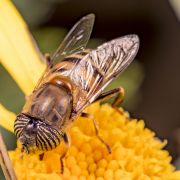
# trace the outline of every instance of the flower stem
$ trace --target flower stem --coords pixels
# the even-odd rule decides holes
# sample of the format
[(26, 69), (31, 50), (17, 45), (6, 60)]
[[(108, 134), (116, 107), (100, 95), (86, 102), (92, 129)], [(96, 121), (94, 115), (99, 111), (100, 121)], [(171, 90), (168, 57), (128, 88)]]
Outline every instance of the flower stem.
[(5, 144), (2, 137), (1, 132), (0, 134), (0, 164), (4, 173), (6, 180), (17, 180), (13, 167), (8, 154)]

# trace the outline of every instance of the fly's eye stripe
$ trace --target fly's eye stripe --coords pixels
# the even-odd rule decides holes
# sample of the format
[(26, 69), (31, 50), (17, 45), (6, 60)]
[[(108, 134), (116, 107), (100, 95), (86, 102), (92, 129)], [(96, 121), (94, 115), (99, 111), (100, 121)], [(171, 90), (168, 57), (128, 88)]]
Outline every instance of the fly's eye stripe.
[(40, 128), (39, 126), (39, 134), (38, 132), (39, 136), (39, 142), (40, 140), (42, 144), (43, 142), (42, 146), (44, 144), (46, 150), (49, 149), (47, 150), (55, 148), (59, 143), (60, 141), (58, 137), (57, 136), (53, 136), (54, 133), (51, 132), (54, 132), (49, 130), (52, 128), (49, 128), (41, 126)]
[(14, 126), (23, 125), (25, 126), (28, 122), (28, 120), (26, 119), (19, 119), (15, 120)]
[(43, 145), (39, 137), (39, 135), (37, 135), (36, 141), (36, 145), (39, 149), (44, 150)]
[(52, 134), (48, 133), (50, 134), (45, 134), (48, 135), (48, 140), (50, 140), (50, 143), (53, 148), (54, 148), (58, 145), (55, 140), (55, 138)]
[(53, 129), (53, 130), (50, 128), (47, 129), (51, 132), (52, 136), (53, 134), (54, 140), (55, 140), (57, 145), (61, 144), (60, 143), (60, 139), (61, 135), (57, 130)]
[(27, 122), (25, 123), (29, 122), (29, 119), (25, 118), (22, 118), (18, 116), (17, 117), (16, 121), (21, 122)]
[(48, 150), (52, 149), (56, 147), (60, 144), (60, 140), (62, 136), (57, 130), (52, 128), (48, 126), (39, 126), (38, 131), (36, 143), (39, 149), (40, 147), (43, 150)]
[(16, 119), (15, 123), (14, 124), (14, 131), (16, 136), (19, 137), (21, 136), (23, 128), (25, 127), (28, 121), (27, 119)]
[(50, 136), (51, 137), (48, 131), (44, 128), (42, 128), (41, 133), (42, 136), (46, 144), (48, 149), (50, 148), (51, 150), (53, 148), (52, 144), (50, 140)]
[(14, 128), (15, 132), (17, 129), (21, 129), (25, 127), (25, 125), (15, 125)]
[(56, 142), (57, 137), (55, 136), (54, 135), (53, 130), (52, 132), (51, 128), (46, 129), (48, 128), (46, 127), (47, 128), (41, 127), (40, 126), (41, 132), (43, 132), (46, 139), (51, 148), (51, 149), (56, 147), (56, 146), (60, 143)]
[(14, 126), (14, 128), (18, 127), (22, 127), (26, 126), (27, 123), (15, 123)]
[(15, 129), (15, 134), (18, 139), (22, 134), (22, 129), (17, 129), (16, 131)]
[(42, 144), (42, 150), (48, 150), (48, 148), (46, 142), (43, 137), (41, 133), (41, 136), (39, 133), (37, 136), (37, 140), (40, 141), (38, 142)]

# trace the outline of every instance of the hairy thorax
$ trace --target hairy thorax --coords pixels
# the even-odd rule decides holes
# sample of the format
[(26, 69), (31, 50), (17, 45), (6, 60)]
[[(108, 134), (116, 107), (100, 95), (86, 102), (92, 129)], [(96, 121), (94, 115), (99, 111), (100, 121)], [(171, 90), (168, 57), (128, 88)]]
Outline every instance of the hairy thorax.
[(33, 94), (29, 96), (23, 109), (23, 113), (29, 114), (33, 117), (40, 119), (50, 125), (55, 126), (59, 129), (63, 128), (70, 117), (72, 109), (72, 96), (69, 89), (64, 86), (61, 84), (59, 85), (51, 83), (46, 83), (48, 84), (45, 84), (40, 88), (34, 92), (33, 93)]

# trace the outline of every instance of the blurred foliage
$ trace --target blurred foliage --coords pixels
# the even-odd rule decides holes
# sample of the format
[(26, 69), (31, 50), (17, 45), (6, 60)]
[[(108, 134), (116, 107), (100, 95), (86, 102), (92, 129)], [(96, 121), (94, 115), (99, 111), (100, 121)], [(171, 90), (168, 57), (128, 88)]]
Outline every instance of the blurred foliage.
[[(17, 85), (14, 81), (10, 76), (6, 70), (0, 65), (0, 82), (1, 86), (0, 93), (0, 103), (4, 105), (7, 109), (12, 111), (16, 113), (19, 113), (24, 103), (24, 96), (23, 94)], [(8, 149), (12, 149), (15, 148), (15, 136), (11, 133), (7, 132), (7, 131), (0, 127), (0, 130), (3, 135), (4, 138), (7, 143)]]
[[(8, 109), (12, 111), (17, 113), (20, 112), (21, 109), (23, 104), (24, 104), (24, 96), (17, 85), (14, 81), (10, 76), (6, 70), (0, 65), (0, 103), (1, 103)], [(8, 149), (14, 149), (16, 146), (16, 139), (15, 135), (11, 133), (0, 127), (0, 132), (2, 133), (3, 137)], [(1, 170), (0, 171), (0, 179), (3, 180), (4, 178), (4, 177)]]
[(18, 86), (8, 73), (2, 66), (0, 63), (0, 82), (1, 86), (0, 93), (0, 102), (8, 109), (16, 113), (20, 112), (21, 108), (24, 103), (24, 95)]
[(13, 0), (13, 2), (16, 6), (20, 12), (23, 16), (26, 21), (30, 26), (30, 27), (34, 27), (45, 22), (50, 18), (54, 11), (57, 3), (61, 3), (65, 1), (67, 0), (64, 0), (28, 0), (24, 1), (20, 0)]
[(42, 28), (39, 28), (32, 31), (32, 33), (37, 42), (38, 45), (40, 49), (43, 54), (45, 53), (49, 53), (51, 54), (56, 50), (60, 43), (63, 39), (67, 32), (66, 30), (62, 28), (52, 27), (46, 27)]

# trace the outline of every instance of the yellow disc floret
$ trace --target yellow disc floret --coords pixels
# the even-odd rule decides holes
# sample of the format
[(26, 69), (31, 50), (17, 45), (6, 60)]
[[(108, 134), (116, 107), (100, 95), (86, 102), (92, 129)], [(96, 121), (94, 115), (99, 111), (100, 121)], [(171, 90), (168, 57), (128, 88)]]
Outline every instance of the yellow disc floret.
[(130, 119), (128, 113), (122, 111), (121, 115), (108, 104), (102, 105), (96, 103), (89, 106), (86, 110), (87, 112), (93, 114), (98, 123), (100, 136), (110, 145), (112, 152), (113, 153), (109, 154), (104, 144), (96, 137), (92, 120), (85, 118), (78, 118), (69, 133), (71, 138), (71, 145), (65, 158), (64, 159), (64, 174), (59, 173), (61, 169), (60, 160), (60, 155), (62, 154), (64, 146), (63, 143), (55, 149), (51, 151), (45, 152), (43, 159), (41, 161), (38, 153), (21, 156), (20, 148), (18, 148), (14, 151), (9, 152), (11, 158), (16, 172), (19, 179), (50, 179), (57, 180), (62, 179), (73, 180), (77, 179), (84, 180), (86, 179), (91, 180), (97, 179), (98, 180), (109, 180), (113, 179), (117, 180), (124, 179), (130, 180), (135, 179), (143, 180), (160, 179), (168, 179), (176, 180), (180, 179), (180, 172), (175, 170), (175, 168), (170, 164), (171, 158), (166, 150), (161, 149), (166, 145), (166, 141), (162, 142), (158, 139), (154, 137), (155, 133), (144, 127), (144, 123), (143, 120)]

